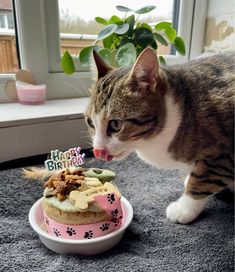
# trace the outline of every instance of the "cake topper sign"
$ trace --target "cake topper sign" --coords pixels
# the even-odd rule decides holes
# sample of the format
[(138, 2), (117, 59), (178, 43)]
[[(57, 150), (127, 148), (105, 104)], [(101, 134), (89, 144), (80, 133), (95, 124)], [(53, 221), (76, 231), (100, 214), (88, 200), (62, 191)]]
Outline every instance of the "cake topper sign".
[(45, 163), (46, 168), (50, 171), (64, 169), (71, 167), (76, 167), (81, 165), (84, 164), (85, 154), (80, 154), (81, 150), (81, 148), (79, 147), (74, 147), (76, 148), (72, 148), (64, 152), (57, 150), (59, 149), (53, 150), (51, 150), (50, 157), (50, 159), (46, 160)]

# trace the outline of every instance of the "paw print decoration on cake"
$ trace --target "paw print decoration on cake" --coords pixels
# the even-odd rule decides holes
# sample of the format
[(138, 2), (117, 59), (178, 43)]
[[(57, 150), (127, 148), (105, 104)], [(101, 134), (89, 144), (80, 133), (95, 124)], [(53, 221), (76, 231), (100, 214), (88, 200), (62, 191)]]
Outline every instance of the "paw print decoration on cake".
[[(45, 219), (47, 223), (47, 228), (48, 232), (55, 236), (70, 239), (90, 239), (102, 236), (112, 232), (122, 226), (123, 213), (120, 202), (120, 199), (114, 192), (109, 195), (113, 195), (113, 201), (111, 205), (110, 199), (106, 194), (102, 195), (98, 195), (94, 197), (94, 201), (93, 201), (98, 209), (104, 211), (108, 219), (109, 220), (103, 220), (96, 222), (88, 224), (70, 225), (58, 222), (52, 219), (47, 215)], [(82, 214), (86, 219), (88, 215)]]
[(110, 223), (105, 223), (101, 225), (100, 229), (103, 231), (109, 230)]
[(84, 238), (89, 239), (91, 239), (93, 236), (93, 232), (91, 230), (86, 232), (85, 231)]
[(58, 237), (62, 235), (61, 234), (59, 230), (55, 228), (53, 228), (53, 229), (54, 234)]
[(110, 204), (114, 204), (113, 203), (115, 200), (115, 196), (112, 192), (112, 194), (108, 194), (107, 197), (107, 198), (110, 203)]
[(68, 227), (67, 226), (67, 231), (66, 231), (70, 237), (71, 236), (72, 236), (76, 234), (76, 233), (75, 229)]

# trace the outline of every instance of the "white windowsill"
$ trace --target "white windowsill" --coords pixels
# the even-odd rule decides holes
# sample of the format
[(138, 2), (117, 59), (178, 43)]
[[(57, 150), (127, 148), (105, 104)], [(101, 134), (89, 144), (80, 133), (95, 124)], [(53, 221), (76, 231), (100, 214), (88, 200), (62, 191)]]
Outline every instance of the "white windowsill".
[(24, 105), (17, 103), (5, 103), (0, 105), (0, 128), (7, 127), (40, 123), (53, 121), (70, 120), (75, 119), (79, 119), (83, 118), (83, 114), (86, 108), (88, 102), (88, 98), (74, 98), (70, 99), (50, 100), (45, 102), (47, 103), (40, 105)]
[(10, 103), (0, 104), (0, 141), (1, 145), (0, 162), (8, 161), (20, 158), (28, 157), (43, 154), (48, 154), (52, 149), (66, 150), (77, 145), (83, 148), (90, 148), (90, 143), (88, 140), (88, 136), (87, 127), (84, 120), (83, 115), (88, 102), (88, 98), (75, 98), (73, 99), (49, 100), (43, 105), (22, 105), (18, 103)]

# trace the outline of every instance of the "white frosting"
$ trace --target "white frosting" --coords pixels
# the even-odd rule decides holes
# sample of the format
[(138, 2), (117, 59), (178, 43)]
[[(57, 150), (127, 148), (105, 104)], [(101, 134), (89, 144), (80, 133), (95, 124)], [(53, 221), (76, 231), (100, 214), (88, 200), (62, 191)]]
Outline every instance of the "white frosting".
[(101, 212), (102, 210), (96, 206), (94, 205), (89, 205), (89, 207), (85, 210), (80, 210), (80, 209), (75, 207), (69, 200), (70, 199), (66, 199), (62, 201), (59, 201), (57, 197), (48, 197), (50, 198), (46, 198), (47, 203), (63, 211), (68, 212), (84, 212), (88, 211), (97, 212)]

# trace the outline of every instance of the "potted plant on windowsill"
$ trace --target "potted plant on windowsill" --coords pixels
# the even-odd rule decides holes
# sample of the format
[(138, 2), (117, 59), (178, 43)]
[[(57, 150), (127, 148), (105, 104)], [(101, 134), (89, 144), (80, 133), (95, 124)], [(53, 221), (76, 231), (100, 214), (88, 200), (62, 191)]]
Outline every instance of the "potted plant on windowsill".
[[(115, 15), (111, 16), (110, 19), (106, 19), (99, 17), (95, 18), (96, 22), (104, 26), (100, 31), (93, 45), (83, 48), (79, 55), (79, 59), (82, 65), (89, 66), (92, 51), (96, 50), (101, 57), (110, 65), (114, 67), (127, 66), (132, 65), (141, 52), (148, 46), (152, 46), (156, 51), (160, 45), (166, 46), (173, 45), (180, 55), (185, 55), (185, 45), (183, 39), (177, 35), (177, 30), (173, 27), (171, 22), (161, 22), (154, 24), (143, 23), (139, 21), (139, 15), (150, 12), (156, 8), (155, 6), (146, 6), (136, 11), (124, 6), (116, 6), (117, 10), (124, 12), (125, 14), (123, 18), (121, 18)], [(70, 74), (75, 71), (75, 67), (73, 58), (67, 50), (62, 57), (61, 63), (65, 73)], [(160, 55), (159, 60), (161, 64), (166, 64), (164, 57)]]

